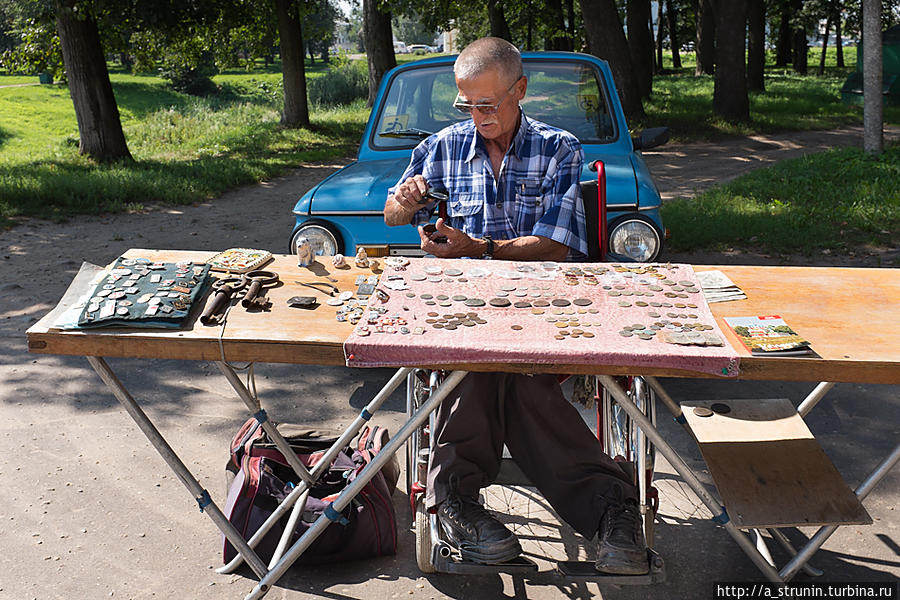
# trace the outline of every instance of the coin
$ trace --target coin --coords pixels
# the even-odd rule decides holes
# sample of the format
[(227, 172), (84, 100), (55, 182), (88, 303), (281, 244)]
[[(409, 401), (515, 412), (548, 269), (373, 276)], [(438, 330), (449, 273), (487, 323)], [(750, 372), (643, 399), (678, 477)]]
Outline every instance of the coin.
[(448, 268), (444, 269), (444, 274), (452, 277), (456, 277), (462, 275), (462, 271), (460, 269), (450, 267), (452, 268)]
[(489, 300), (488, 302), (491, 306), (498, 307), (507, 307), (511, 305), (509, 299), (496, 297)]
[(543, 307), (547, 307), (551, 304), (545, 300), (536, 300), (532, 303), (534, 307), (545, 308)]
[(709, 407), (712, 411), (718, 414), (725, 414), (730, 413), (731, 409), (729, 405), (719, 402), (714, 403)]
[(513, 291), (517, 289), (515, 285), (509, 284), (504, 284), (500, 286), (500, 290), (504, 291), (509, 292)]
[(552, 299), (551, 304), (554, 306), (561, 307), (565, 307), (570, 305), (571, 304), (569, 300), (562, 298), (557, 298), (553, 300)]
[(421, 294), (420, 297), (421, 299), (426, 300), (430, 300), (434, 297), (430, 294), (426, 294), (428, 293), (424, 294)]
[(566, 339), (566, 336), (559, 334), (555, 335), (554, 338), (558, 340), (562, 340)]
[(699, 406), (693, 408), (693, 411), (696, 416), (703, 417), (711, 417), (714, 413), (710, 408)]
[(462, 321), (462, 325), (467, 327), (471, 327), (475, 325), (476, 324), (475, 321), (474, 321), (467, 319)]
[(466, 296), (462, 295), (454, 295), (452, 298), (453, 301), (462, 302), (464, 302), (467, 298)]
[(436, 296), (436, 299), (440, 301), (445, 301), (449, 299), (450, 298), (446, 295), (443, 294)]
[(536, 315), (540, 315), (544, 314), (545, 311), (543, 309), (537, 308), (532, 308), (532, 310), (531, 312)]
[(561, 329), (562, 328), (568, 327), (568, 322), (562, 321), (558, 322), (556, 322), (555, 325), (556, 327)]
[(531, 307), (531, 303), (526, 301), (518, 301), (520, 302), (516, 302), (512, 305), (516, 308), (529, 308)]
[(414, 281), (422, 281), (426, 280), (426, 276), (422, 274), (418, 273), (415, 273), (410, 275), (410, 279)]
[(591, 332), (584, 332), (582, 335), (582, 337), (589, 338), (593, 338), (594, 336), (595, 335)]
[(481, 307), (485, 305), (485, 300), (478, 298), (469, 298), (465, 300), (465, 305), (471, 307)]
[(572, 301), (572, 303), (578, 306), (589, 306), (593, 303), (590, 299), (586, 298), (576, 298), (576, 299)]
[(623, 307), (631, 307), (632, 305), (630, 302), (626, 301), (619, 301), (618, 304), (618, 306)]
[(623, 337), (629, 337), (633, 336), (633, 333), (624, 329), (619, 332), (619, 334)]
[(512, 325), (511, 324), (511, 329), (514, 330), (518, 331), (523, 329), (524, 328), (520, 325), (516, 324)]

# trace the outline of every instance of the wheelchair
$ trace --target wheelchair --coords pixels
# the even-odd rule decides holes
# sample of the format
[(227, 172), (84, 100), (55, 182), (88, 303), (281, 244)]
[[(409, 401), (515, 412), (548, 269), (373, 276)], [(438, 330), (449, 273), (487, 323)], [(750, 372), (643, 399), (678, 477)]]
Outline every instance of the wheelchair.
[[(663, 560), (653, 551), (654, 521), (659, 505), (658, 491), (652, 486), (655, 457), (655, 450), (637, 426), (616, 402), (610, 392), (593, 376), (587, 376), (586, 382), (596, 410), (597, 436), (605, 452), (625, 467), (639, 493), (639, 507), (648, 550), (649, 574), (639, 576), (622, 576), (597, 573), (592, 562), (560, 561), (556, 568), (563, 576), (621, 584), (648, 584), (662, 582), (665, 577)], [(430, 451), (430, 436), (437, 414), (432, 413), (427, 423), (414, 432), (407, 443), (406, 462), (406, 487), (414, 523), (417, 566), (424, 573), (449, 573), (472, 574), (504, 572), (509, 573), (537, 572), (538, 565), (524, 556), (500, 565), (481, 565), (462, 560), (451, 545), (445, 542), (436, 514), (425, 509), (425, 494)], [(634, 262), (624, 257), (606, 254), (600, 244), (605, 235), (605, 207), (605, 193), (598, 194), (604, 187), (601, 174), (597, 182), (582, 182), (582, 187), (591, 253), (589, 260), (608, 258), (615, 262)], [(407, 376), (407, 415), (411, 416), (434, 392), (446, 376), (446, 372), (423, 369), (416, 369)], [(655, 426), (656, 422), (656, 393), (641, 376), (626, 376), (614, 378), (630, 399)], [(504, 459), (495, 486), (531, 486), (504, 449)], [(507, 503), (506, 509), (516, 509), (510, 501), (518, 492), (501, 493), (500, 503)], [(527, 494), (521, 501), (530, 501)]]

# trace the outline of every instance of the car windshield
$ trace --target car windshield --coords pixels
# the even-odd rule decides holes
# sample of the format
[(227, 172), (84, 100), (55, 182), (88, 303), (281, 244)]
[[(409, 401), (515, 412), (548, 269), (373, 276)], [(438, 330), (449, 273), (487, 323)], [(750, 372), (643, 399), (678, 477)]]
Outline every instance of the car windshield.
[[(527, 116), (571, 132), (584, 143), (604, 143), (615, 139), (615, 127), (609, 113), (605, 91), (594, 68), (586, 62), (524, 62), (525, 74), (528, 78), (528, 91), (521, 104)], [(451, 63), (446, 65), (421, 67), (402, 72), (395, 76), (383, 101), (371, 145), (376, 148), (385, 149), (412, 148), (428, 135), (454, 123), (468, 118), (451, 106), (457, 94)]]

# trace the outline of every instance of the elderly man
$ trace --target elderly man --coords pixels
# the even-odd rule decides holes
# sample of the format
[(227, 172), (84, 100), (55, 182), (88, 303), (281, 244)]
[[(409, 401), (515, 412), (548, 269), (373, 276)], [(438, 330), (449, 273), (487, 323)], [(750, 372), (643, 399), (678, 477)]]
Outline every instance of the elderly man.
[[(472, 119), (450, 126), (423, 141), (414, 151), (406, 172), (387, 197), (384, 213), (387, 225), (419, 225), (422, 250), (438, 257), (464, 257), (512, 260), (559, 260), (582, 257), (587, 251), (583, 209), (578, 185), (583, 163), (583, 151), (574, 135), (527, 118), (519, 106), (528, 85), (516, 47), (499, 38), (480, 38), (465, 48), (453, 66), (458, 92), (454, 106)], [(606, 456), (572, 405), (566, 401), (554, 376), (499, 373), (470, 373), (440, 408), (432, 443), (426, 501), (429, 508), (437, 507), (438, 520), (450, 543), (456, 545), (464, 559), (485, 563), (500, 563), (516, 557), (522, 551), (516, 537), (477, 502), (478, 490), (492, 483), (498, 472), (504, 443), (524, 473), (566, 522), (589, 539), (599, 532), (599, 555), (596, 565), (599, 571), (617, 574), (643, 574), (649, 570), (634, 487), (616, 463)], [(436, 232), (423, 229), (435, 205), (424, 197), (429, 188), (448, 192), (448, 218), (436, 221)]]

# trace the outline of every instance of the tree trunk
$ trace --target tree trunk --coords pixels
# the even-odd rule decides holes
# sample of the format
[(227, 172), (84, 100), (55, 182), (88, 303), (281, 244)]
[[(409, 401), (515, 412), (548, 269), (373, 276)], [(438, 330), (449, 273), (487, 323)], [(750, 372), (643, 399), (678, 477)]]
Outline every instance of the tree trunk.
[[(798, 73), (803, 75), (807, 74), (808, 68), (808, 45), (805, 28), (802, 24), (794, 24), (792, 27), (792, 62), (793, 70)], [(793, 16), (799, 17), (803, 8), (803, 0), (791, 0)]]
[(291, 0), (275, 0), (280, 40), (280, 48), (282, 61), (284, 108), (281, 120), (282, 125), (289, 128), (310, 127), (305, 72), (305, 54), (298, 6)]
[(765, 20), (766, 14), (765, 0), (749, 0), (748, 13), (748, 54), (747, 67), (748, 89), (756, 91), (764, 91), (765, 87), (764, 78), (764, 72), (766, 55), (765, 44)]
[(628, 34), (627, 38), (630, 55), (638, 86), (639, 92), (642, 98), (648, 98), (652, 91), (653, 65), (653, 51), (652, 38), (650, 33), (649, 22), (651, 9), (649, 0), (628, 0), (626, 6), (626, 21), (628, 25)]
[(566, 7), (568, 20), (567, 27), (568, 49), (573, 52), (576, 49), (575, 44), (575, 19), (574, 0), (566, 0)]
[(533, 40), (534, 22), (533, 5), (532, 0), (528, 0), (526, 7), (527, 22), (526, 37), (526, 51), (533, 51)]
[(845, 68), (842, 43), (842, 14), (840, 8), (837, 8), (835, 16), (835, 35), (836, 57), (836, 66), (840, 68)]
[(832, 23), (832, 13), (830, 10), (826, 22), (819, 64), (817, 71), (817, 76), (823, 76), (825, 72), (825, 66), (827, 49), (830, 32), (830, 28)]
[(781, 0), (780, 20), (776, 45), (776, 67), (784, 67), (791, 63), (791, 21), (792, 17), (791, 0)]
[(880, 0), (862, 0), (862, 22), (864, 117), (864, 151), (870, 154), (881, 154), (883, 150), (883, 58), (881, 16), (882, 4)]
[(488, 14), (490, 29), (490, 36), (502, 38), (508, 41), (512, 42), (512, 36), (505, 16), (503, 11), (502, 0), (488, 0)]
[(381, 80), (385, 73), (396, 65), (396, 59), (393, 48), (393, 37), (391, 25), (391, 12), (379, 10), (377, 0), (363, 0), (363, 22), (365, 46), (368, 62), (368, 72), (369, 94), (366, 106), (373, 106)]
[(663, 40), (665, 35), (664, 26), (665, 23), (663, 9), (663, 2), (660, 0), (657, 3), (658, 8), (657, 13), (657, 36), (656, 38), (657, 72), (661, 74), (664, 70), (663, 53)]
[(673, 5), (672, 0), (666, 0), (666, 7), (667, 25), (672, 53), (673, 61), (673, 69), (679, 69), (682, 67), (679, 49), (679, 42), (677, 34), (677, 10)]
[(696, 60), (695, 75), (712, 74), (715, 70), (716, 39), (715, 11), (713, 0), (698, 0), (697, 7), (698, 13), (696, 19), (696, 25), (697, 29), (695, 47)]
[(583, 15), (589, 15), (593, 18), (584, 19), (585, 36), (589, 53), (608, 61), (614, 78), (624, 112), (631, 119), (641, 119), (644, 115), (639, 90), (632, 66), (627, 42), (614, 0), (579, 0)]
[(567, 41), (565, 35), (565, 20), (563, 10), (562, 0), (546, 0), (546, 6), (551, 16), (551, 24), (553, 28), (553, 35), (548, 41), (551, 50), (563, 51), (567, 49)]
[(99, 162), (132, 161), (122, 129), (118, 109), (111, 85), (97, 25), (90, 12), (83, 9), (76, 0), (56, 0), (56, 21), (68, 82), (69, 92), (73, 102), (79, 133), (79, 153)]
[(744, 121), (749, 119), (749, 104), (745, 68), (745, 40), (747, 0), (719, 0), (717, 7), (716, 32), (716, 68), (713, 107), (714, 113), (730, 121)]

